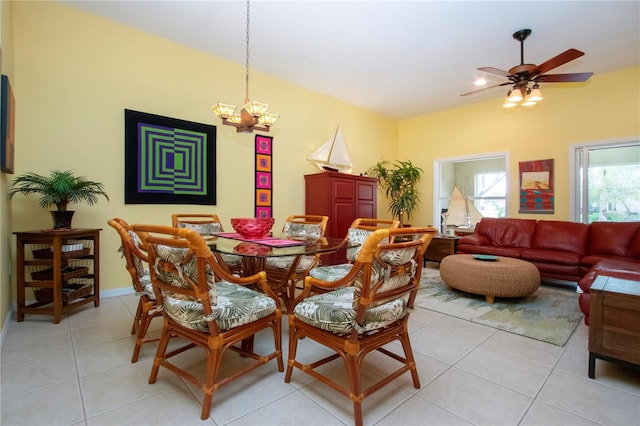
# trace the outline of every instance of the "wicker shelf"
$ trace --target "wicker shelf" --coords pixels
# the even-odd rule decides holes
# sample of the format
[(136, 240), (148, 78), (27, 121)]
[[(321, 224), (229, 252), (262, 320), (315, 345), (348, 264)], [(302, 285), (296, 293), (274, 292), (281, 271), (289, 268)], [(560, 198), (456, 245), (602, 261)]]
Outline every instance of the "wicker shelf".
[[(66, 267), (62, 269), (62, 280), (67, 281), (73, 278), (79, 278), (83, 277), (87, 275), (89, 271), (88, 267)], [(53, 280), (53, 268), (37, 271), (32, 272), (31, 275), (33, 280)]]
[[(86, 256), (90, 254), (90, 248), (82, 248), (84, 249), (73, 251), (62, 251), (60, 254), (62, 259), (69, 259), (78, 258)], [(38, 249), (32, 250), (32, 252), (34, 259), (53, 259), (54, 250), (50, 249)]]
[[(26, 314), (52, 315), (54, 324), (60, 323), (62, 315), (84, 304), (93, 303), (95, 307), (99, 307), (100, 275), (99, 265), (100, 229), (72, 229), (50, 232), (41, 230), (21, 232), (15, 232), (17, 241), (17, 322), (23, 321)], [(27, 297), (31, 295), (32, 290), (35, 300), (27, 301)], [(59, 273), (54, 273), (55, 268), (59, 268)]]

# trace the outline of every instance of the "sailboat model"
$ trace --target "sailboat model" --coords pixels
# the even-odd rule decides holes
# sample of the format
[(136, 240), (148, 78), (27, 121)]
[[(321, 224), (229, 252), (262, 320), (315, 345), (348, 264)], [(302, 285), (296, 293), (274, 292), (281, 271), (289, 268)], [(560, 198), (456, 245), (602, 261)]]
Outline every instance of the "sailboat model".
[(346, 146), (341, 128), (338, 126), (333, 137), (329, 139), (308, 157), (308, 160), (316, 165), (320, 170), (327, 171), (332, 171), (344, 173), (351, 173), (352, 169), (352, 163)]
[(445, 221), (444, 219), (443, 227), (452, 226), (473, 229), (477, 223), (483, 217), (481, 213), (469, 199), (464, 195), (462, 193), (457, 186), (454, 186), (453, 193), (449, 205), (448, 211), (444, 215)]

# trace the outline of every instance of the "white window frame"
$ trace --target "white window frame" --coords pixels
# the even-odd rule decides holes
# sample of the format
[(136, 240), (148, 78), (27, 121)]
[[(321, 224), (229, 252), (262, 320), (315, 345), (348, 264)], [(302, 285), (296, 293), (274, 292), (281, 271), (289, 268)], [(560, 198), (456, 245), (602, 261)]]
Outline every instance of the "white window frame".
[[(630, 146), (634, 146), (640, 144), (640, 136), (633, 138), (629, 138), (588, 142), (571, 144), (569, 148), (569, 156), (570, 162), (569, 166), (570, 178), (570, 202), (569, 206), (570, 210), (570, 220), (574, 222), (581, 222), (580, 211), (588, 211), (588, 200), (586, 196), (581, 198), (585, 201), (581, 207), (580, 203), (581, 195), (588, 191), (588, 180), (586, 175), (583, 180), (580, 175), (581, 171), (579, 165), (588, 163), (588, 148), (612, 148)], [(585, 214), (585, 218), (582, 222), (586, 223), (587, 217)]]
[(462, 156), (434, 159), (433, 170), (433, 188), (434, 198), (432, 223), (437, 224), (441, 224), (441, 194), (440, 190), (441, 184), (441, 180), (442, 164), (452, 162), (462, 162), (480, 160), (485, 160), (499, 158), (504, 158), (505, 162), (505, 168), (507, 188), (505, 211), (505, 217), (509, 217), (509, 191), (510, 173), (509, 166), (510, 162), (509, 157), (509, 152), (503, 151), (505, 152), (499, 152)]

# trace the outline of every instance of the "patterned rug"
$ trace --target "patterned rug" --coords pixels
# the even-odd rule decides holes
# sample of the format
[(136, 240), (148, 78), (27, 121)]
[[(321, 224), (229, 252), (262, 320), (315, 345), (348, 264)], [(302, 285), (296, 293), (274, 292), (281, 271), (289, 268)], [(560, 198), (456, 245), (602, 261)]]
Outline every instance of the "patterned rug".
[(422, 276), (420, 290), (416, 299), (415, 306), (432, 310), (459, 318), (560, 346), (564, 346), (583, 317), (578, 305), (578, 294), (572, 289), (566, 289), (542, 285), (534, 294), (519, 298), (497, 298), (494, 304), (486, 304), (485, 297), (452, 289), (443, 282), (436, 271), (425, 271)]

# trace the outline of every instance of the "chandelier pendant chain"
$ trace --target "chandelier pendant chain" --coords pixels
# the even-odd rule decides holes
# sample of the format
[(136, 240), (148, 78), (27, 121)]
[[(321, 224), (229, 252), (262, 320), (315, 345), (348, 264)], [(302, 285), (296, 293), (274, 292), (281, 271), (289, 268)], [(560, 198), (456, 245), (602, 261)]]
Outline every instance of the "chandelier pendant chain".
[(217, 102), (212, 108), (213, 112), (221, 119), (223, 124), (235, 127), (237, 132), (250, 133), (256, 130), (268, 132), (270, 128), (279, 118), (279, 114), (268, 111), (269, 104), (250, 100), (249, 95), (249, 80), (250, 48), (250, 0), (246, 1), (246, 28), (245, 87), (245, 93), (244, 106), (240, 108), (240, 112), (235, 112), (238, 108), (234, 105)]

